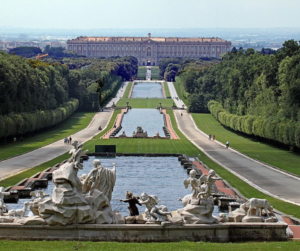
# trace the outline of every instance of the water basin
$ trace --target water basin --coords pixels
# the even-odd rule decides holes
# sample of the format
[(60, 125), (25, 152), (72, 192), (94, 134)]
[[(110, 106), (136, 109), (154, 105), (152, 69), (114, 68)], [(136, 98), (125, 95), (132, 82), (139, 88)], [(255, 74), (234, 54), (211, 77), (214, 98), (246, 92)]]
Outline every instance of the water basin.
[(163, 98), (163, 95), (161, 83), (157, 82), (158, 83), (152, 82), (135, 82), (134, 85), (132, 93), (131, 98)]
[[(184, 178), (188, 178), (186, 171), (177, 159), (177, 157), (138, 157), (134, 156), (106, 157), (95, 157), (91, 156), (88, 161), (84, 161), (84, 168), (78, 172), (78, 177), (84, 173), (88, 173), (93, 167), (92, 161), (96, 158), (100, 159), (102, 165), (108, 168), (112, 168), (112, 162), (116, 163), (116, 168), (117, 178), (112, 197), (111, 204), (113, 210), (117, 209), (121, 214), (125, 216), (129, 215), (128, 204), (120, 201), (120, 199), (125, 199), (126, 191), (132, 191), (134, 194), (139, 196), (141, 193), (146, 192), (150, 195), (157, 195), (161, 201), (158, 205), (164, 205), (168, 207), (169, 211), (173, 211), (182, 208), (182, 203), (177, 198), (182, 198), (187, 194), (191, 193), (190, 188), (185, 189), (183, 183)], [(29, 201), (31, 199), (20, 199), (18, 204), (6, 203), (10, 209), (18, 208), (22, 208), (25, 201)], [(48, 187), (44, 189), (39, 189), (51, 195), (54, 187), (53, 181), (49, 181)], [(145, 211), (145, 206), (138, 206), (140, 213)], [(217, 206), (215, 206), (214, 215), (218, 216), (219, 210)], [(26, 215), (31, 215), (32, 213), (28, 211)]]
[(133, 131), (136, 131), (137, 127), (137, 126), (141, 126), (144, 131), (147, 131), (149, 137), (150, 137), (154, 136), (156, 132), (159, 132), (159, 135), (163, 137), (165, 136), (163, 129), (164, 124), (163, 115), (156, 109), (132, 109), (128, 111), (128, 113), (124, 115), (122, 122), (122, 128), (118, 134), (115, 136), (118, 136), (123, 133), (124, 130), (126, 134), (129, 137), (133, 136), (132, 135)]

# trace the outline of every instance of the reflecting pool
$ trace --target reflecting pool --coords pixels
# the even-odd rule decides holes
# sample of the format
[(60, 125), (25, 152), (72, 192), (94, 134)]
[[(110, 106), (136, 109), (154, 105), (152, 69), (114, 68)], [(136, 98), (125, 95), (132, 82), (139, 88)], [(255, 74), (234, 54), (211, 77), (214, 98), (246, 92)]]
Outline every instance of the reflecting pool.
[(147, 82), (135, 82), (134, 85), (132, 93), (131, 98), (163, 98), (162, 88), (161, 83)]
[[(112, 208), (113, 210), (117, 209), (121, 214), (125, 216), (129, 215), (128, 203), (120, 202), (120, 199), (125, 199), (126, 191), (132, 191), (134, 195), (140, 196), (141, 193), (145, 192), (151, 195), (157, 195), (161, 202), (158, 204), (167, 206), (170, 211), (173, 211), (182, 208), (182, 202), (177, 200), (180, 196), (182, 198), (186, 195), (191, 193), (190, 188), (185, 189), (183, 183), (184, 178), (188, 178), (186, 171), (177, 159), (177, 157), (138, 157), (134, 156), (108, 157), (97, 157), (91, 156), (88, 160), (83, 162), (84, 166), (82, 170), (79, 170), (78, 174), (79, 178), (82, 173), (88, 173), (93, 167), (92, 161), (96, 158), (101, 160), (101, 164), (107, 168), (112, 168), (112, 162), (116, 163), (116, 169), (117, 177), (111, 202)], [(20, 199), (18, 204), (7, 203), (9, 209), (18, 208), (22, 208), (24, 202), (31, 199)], [(49, 181), (48, 188), (40, 189), (51, 195), (54, 187), (53, 181)], [(144, 205), (138, 207), (140, 214), (145, 211), (146, 207)], [(218, 216), (218, 208), (216, 205), (214, 214)]]
[(159, 135), (163, 137), (165, 136), (163, 129), (164, 124), (163, 115), (156, 109), (131, 109), (125, 114), (124, 115), (122, 122), (122, 128), (118, 134), (115, 136), (119, 136), (124, 130), (128, 138), (132, 136), (133, 131), (136, 131), (137, 127), (137, 126), (141, 126), (144, 131), (147, 131), (149, 137), (150, 137), (154, 136), (156, 132), (159, 132)]

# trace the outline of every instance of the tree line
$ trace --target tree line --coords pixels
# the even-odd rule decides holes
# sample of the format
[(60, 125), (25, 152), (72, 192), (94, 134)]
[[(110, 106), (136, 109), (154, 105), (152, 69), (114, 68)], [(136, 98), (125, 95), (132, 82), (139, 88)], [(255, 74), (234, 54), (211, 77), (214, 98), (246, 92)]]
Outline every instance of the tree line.
[(252, 49), (243, 50), (242, 48), (228, 53), (224, 55), (221, 62), (215, 65), (203, 67), (197, 70), (189, 69), (175, 78), (184, 86), (184, 88), (189, 94), (190, 112), (210, 112), (224, 125), (234, 130), (260, 137), (273, 142), (277, 142), (293, 148), (300, 148), (300, 48), (299, 43), (293, 40), (289, 40), (284, 43), (281, 49), (272, 54), (268, 54), (263, 52), (257, 52)]
[(173, 58), (168, 58), (162, 59), (159, 63), (160, 76), (164, 78), (167, 81), (175, 81), (175, 77), (179, 74), (183, 72), (187, 69), (198, 69), (203, 67), (204, 66), (208, 65), (212, 65), (220, 61), (216, 58), (211, 58), (203, 57), (197, 60), (195, 59)]
[[(99, 99), (103, 104), (107, 99), (121, 83), (125, 79), (131, 78), (137, 71), (137, 60), (134, 58), (124, 58), (100, 60), (85, 60), (87, 64), (83, 67), (76, 67), (72, 70), (61, 60), (52, 59), (47, 61), (43, 60), (28, 59), (15, 55), (0, 52), (0, 129), (0, 138), (42, 129), (58, 123), (70, 116), (77, 109), (81, 111), (99, 111)], [(72, 60), (68, 58), (67, 62), (77, 65), (77, 57)], [(99, 82), (103, 83), (100, 89)]]

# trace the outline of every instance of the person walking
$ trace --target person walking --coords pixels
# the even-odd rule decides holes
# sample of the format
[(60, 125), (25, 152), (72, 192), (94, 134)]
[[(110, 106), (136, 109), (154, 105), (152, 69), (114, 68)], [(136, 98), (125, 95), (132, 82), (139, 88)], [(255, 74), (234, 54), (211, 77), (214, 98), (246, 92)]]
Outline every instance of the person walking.
[(229, 146), (229, 141), (227, 141), (226, 143), (226, 147), (228, 150)]
[(17, 138), (15, 136), (13, 139), (14, 143), (18, 142), (17, 141)]
[(213, 140), (215, 140), (215, 135), (213, 135)]
[(211, 140), (211, 134), (209, 134), (209, 140)]
[(69, 140), (69, 144), (73, 143), (72, 142), (72, 139), (70, 135)]

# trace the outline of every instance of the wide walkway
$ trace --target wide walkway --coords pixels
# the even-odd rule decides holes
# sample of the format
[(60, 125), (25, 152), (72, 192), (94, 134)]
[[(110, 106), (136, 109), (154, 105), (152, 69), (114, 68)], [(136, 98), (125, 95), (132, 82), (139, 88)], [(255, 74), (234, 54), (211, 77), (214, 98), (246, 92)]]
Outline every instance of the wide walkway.
[[(55, 158), (58, 156), (63, 154), (73, 148), (73, 146), (68, 144), (64, 144), (63, 139), (58, 141), (41, 148), (35, 150), (19, 156), (5, 160), (0, 162), (0, 180), (36, 166)], [(84, 142), (88, 140), (100, 132), (99, 129), (100, 125), (104, 129), (107, 125), (114, 111), (110, 109), (104, 109), (104, 111), (96, 113), (96, 114), (91, 122), (88, 127), (82, 130), (71, 136), (73, 142), (76, 140), (80, 142)], [(124, 93), (128, 83), (126, 82), (123, 86), (118, 92), (115, 98), (114, 98), (108, 103), (106, 107), (112, 107), (113, 102), (117, 103)], [(71, 135), (65, 135), (69, 137)]]
[[(276, 197), (295, 204), (300, 205), (300, 178), (290, 175), (263, 164), (239, 153), (231, 149), (227, 149), (224, 145), (216, 141), (209, 140), (207, 135), (198, 129), (191, 116), (187, 111), (175, 110), (174, 112), (179, 128), (191, 142), (204, 152), (211, 158), (225, 168), (236, 175), (249, 184), (261, 191), (274, 197)], [(183, 116), (180, 116), (182, 112)]]
[(174, 86), (173, 82), (168, 82), (168, 86), (169, 88), (170, 94), (177, 107), (186, 109), (187, 108), (183, 101), (182, 100), (178, 98), (176, 90)]

